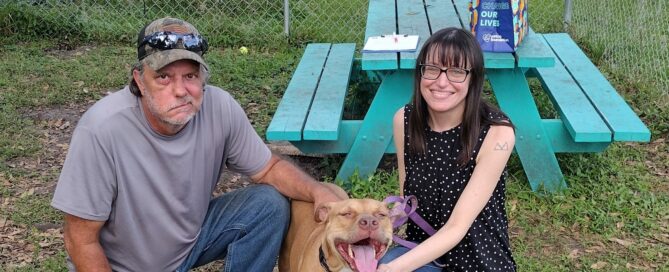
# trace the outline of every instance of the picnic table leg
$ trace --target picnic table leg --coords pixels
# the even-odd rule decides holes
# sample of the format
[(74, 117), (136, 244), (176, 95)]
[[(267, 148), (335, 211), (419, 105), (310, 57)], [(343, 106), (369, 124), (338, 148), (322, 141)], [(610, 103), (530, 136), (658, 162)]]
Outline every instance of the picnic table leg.
[(486, 74), (495, 95), (502, 110), (509, 116), (516, 128), (516, 142), (515, 147), (533, 191), (539, 190), (542, 186), (546, 191), (553, 192), (566, 188), (566, 184), (548, 136), (543, 127), (542, 121), (522, 69), (517, 68), (513, 69), (487, 69)]
[(391, 141), (392, 135), (392, 119), (395, 112), (406, 103), (408, 103), (412, 93), (413, 85), (413, 74), (412, 70), (399, 70), (389, 75), (385, 76), (378, 89), (352, 145), (343, 163), (337, 176), (338, 180), (345, 181), (347, 186), (348, 179), (357, 169), (360, 177), (365, 178), (375, 172), (382, 157)]

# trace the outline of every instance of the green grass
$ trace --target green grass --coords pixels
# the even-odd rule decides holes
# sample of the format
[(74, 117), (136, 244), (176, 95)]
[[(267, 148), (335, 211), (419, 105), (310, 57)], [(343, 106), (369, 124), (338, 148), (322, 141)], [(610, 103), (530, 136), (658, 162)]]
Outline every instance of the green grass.
[(301, 50), (293, 48), (289, 48), (282, 50), (272, 51), (264, 50), (251, 46), (249, 55), (241, 55), (237, 49), (226, 49), (213, 51), (207, 57), (207, 61), (212, 71), (210, 83), (229, 91), (240, 103), (255, 126), (256, 130), (260, 135), (264, 135), (267, 127), (292, 74), (299, 61)]
[[(549, 237), (554, 235), (557, 240), (562, 236), (581, 235), (607, 241), (611, 237), (627, 240), (641, 241), (650, 235), (662, 233), (666, 226), (666, 219), (669, 214), (669, 197), (666, 191), (655, 191), (654, 187), (659, 182), (656, 177), (648, 173), (643, 164), (646, 155), (644, 151), (633, 150), (621, 144), (615, 144), (602, 154), (562, 155), (559, 160), (570, 188), (562, 193), (541, 197), (530, 192), (522, 179), (509, 185), (510, 203), (516, 203), (517, 210), (510, 212), (510, 217), (515, 219), (518, 228), (527, 233), (527, 237), (518, 237), (521, 243), (532, 243), (535, 236)], [(627, 256), (643, 261), (644, 251), (630, 250), (617, 256), (623, 259)], [(669, 249), (659, 244), (651, 247), (666, 255)], [(542, 248), (531, 248), (534, 253)], [(543, 233), (547, 231), (555, 231), (556, 233)], [(519, 210), (522, 202), (524, 210)], [(543, 243), (535, 246), (546, 246)], [(549, 224), (540, 223), (545, 220)], [(660, 223), (664, 221), (664, 226)]]
[(14, 106), (6, 102), (2, 95), (0, 95), (0, 121), (0, 163), (0, 171), (7, 169), (7, 166), (4, 162), (10, 158), (13, 158), (33, 153), (40, 149), (41, 145), (36, 140), (37, 136), (35, 130), (32, 128), (33, 122), (30, 120), (22, 118), (17, 112)]
[[(4, 102), (15, 107), (32, 107), (71, 103), (80, 103), (89, 99), (96, 99), (100, 97), (99, 91), (122, 86), (127, 80), (129, 70), (127, 67), (133, 62), (131, 48), (103, 46), (99, 47), (84, 47), (77, 51), (64, 52), (50, 46), (54, 43), (42, 42), (36, 44), (31, 42), (29, 47), (22, 43), (18, 44), (10, 44), (0, 47), (0, 65), (6, 73), (0, 74), (0, 87), (4, 89), (2, 96)], [(80, 67), (88, 67), (81, 70)]]
[(351, 198), (372, 198), (381, 201), (390, 195), (399, 195), (399, 178), (397, 170), (389, 172), (379, 172), (366, 178), (361, 178), (356, 170), (351, 177), (347, 181), (337, 180), (334, 182), (341, 187), (346, 189)]
[(37, 224), (52, 223), (59, 223), (62, 219), (62, 214), (50, 207), (51, 195), (21, 195), (14, 203), (14, 208), (9, 217), (14, 223), (28, 226), (32, 226)]

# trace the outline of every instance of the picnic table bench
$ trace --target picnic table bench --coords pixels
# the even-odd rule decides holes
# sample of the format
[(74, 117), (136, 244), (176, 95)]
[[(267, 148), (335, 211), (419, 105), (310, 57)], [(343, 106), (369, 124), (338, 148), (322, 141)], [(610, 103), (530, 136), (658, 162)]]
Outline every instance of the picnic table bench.
[(290, 141), (313, 140), (337, 140), (343, 111), (344, 102), (347, 91), (354, 58), (355, 43), (338, 44), (320, 43), (308, 45), (291, 79), (269, 126), (266, 133), (267, 140), (286, 140)]
[[(533, 190), (555, 191), (567, 187), (555, 154), (562, 152), (602, 152), (614, 141), (649, 142), (650, 131), (597, 68), (566, 33), (542, 34), (530, 31), (515, 53), (484, 53), (486, 75), (500, 108), (509, 116), (516, 128), (516, 151)], [(309, 44), (267, 129), (267, 140), (287, 140), (305, 153), (342, 153), (347, 154), (336, 179), (347, 180), (356, 170), (363, 177), (375, 171), (383, 154), (396, 152), (392, 143), (392, 117), (395, 111), (408, 102), (412, 94), (414, 69), (418, 52), (386, 53), (363, 53), (360, 62), (361, 69), (382, 80), (363, 120), (342, 120), (343, 105), (350, 78), (355, 48), (354, 44)], [(469, 28), (468, 0), (439, 1), (435, 0), (369, 0), (365, 37), (394, 33), (420, 35), (419, 49), (431, 34), (445, 27)], [(559, 118), (542, 119), (527, 80), (533, 77), (538, 78), (544, 91), (559, 114)]]

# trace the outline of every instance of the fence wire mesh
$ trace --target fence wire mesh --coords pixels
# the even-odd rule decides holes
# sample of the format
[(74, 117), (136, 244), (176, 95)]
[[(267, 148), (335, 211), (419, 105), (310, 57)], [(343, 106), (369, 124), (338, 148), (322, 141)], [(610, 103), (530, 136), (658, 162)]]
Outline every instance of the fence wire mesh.
[(617, 0), (601, 1), (579, 0), (574, 2), (573, 16), (569, 29), (572, 36), (583, 44), (596, 64), (603, 66), (614, 75), (626, 81), (642, 86), (652, 86), (663, 91), (664, 95), (669, 95), (669, 49), (666, 45), (669, 41), (669, 1), (663, 0)]
[[(368, 0), (289, 0), (290, 35), (287, 39), (284, 33), (284, 0), (192, 0), (188, 1), (164, 0), (0, 0), (0, 34), (32, 38), (53, 37), (64, 41), (73, 40), (88, 42), (132, 44), (140, 27), (153, 19), (166, 16), (180, 17), (196, 25), (209, 39), (211, 45), (224, 47), (245, 45), (280, 46), (310, 42), (350, 42), (363, 43)], [(611, 0), (605, 1), (573, 0), (573, 14), (567, 30), (587, 51), (596, 64), (603, 66), (614, 76), (630, 82), (650, 84), (662, 90), (669, 90), (669, 51), (666, 46), (669, 35), (669, 12), (667, 1), (647, 0)], [(530, 26), (537, 32), (564, 32), (564, 4), (563, 0), (528, 0)]]
[(2, 20), (4, 27), (3, 32), (12, 32), (30, 37), (53, 36), (59, 35), (85, 41), (95, 41), (105, 43), (134, 42), (138, 29), (155, 18), (170, 16), (184, 19), (192, 23), (209, 38), (212, 45), (229, 46), (263, 40), (283, 39), (283, 1), (272, 0), (202, 0), (180, 1), (175, 0), (161, 1), (146, 0), (142, 1), (130, 0), (90, 0), (86, 1), (68, 0), (42, 0), (18, 1), (0, 2), (0, 6), (7, 13)]
[(290, 25), (291, 36), (297, 36), (312, 37), (321, 42), (355, 42), (359, 44), (363, 43), (365, 28), (365, 23), (367, 15), (368, 0), (342, 0), (338, 1), (318, 0), (290, 0), (290, 6), (291, 14), (290, 18), (291, 26)]
[[(29, 37), (52, 36), (60, 35), (86, 41), (111, 42), (132, 42), (137, 30), (143, 25), (155, 18), (170, 16), (182, 18), (191, 22), (210, 38), (213, 45), (230, 46), (244, 43), (263, 44), (268, 40), (285, 39), (284, 14), (284, 2), (288, 2), (289, 10), (289, 39), (299, 42), (351, 42), (362, 43), (369, 0), (342, 0), (338, 1), (322, 0), (201, 0), (182, 1), (172, 0), (161, 1), (147, 0), (0, 0), (2, 31), (6, 34), (21, 34)], [(533, 0), (545, 8), (536, 9), (533, 19), (541, 30), (553, 29), (557, 31), (562, 22), (562, 2), (551, 0)], [(448, 3), (452, 0), (441, 0)]]

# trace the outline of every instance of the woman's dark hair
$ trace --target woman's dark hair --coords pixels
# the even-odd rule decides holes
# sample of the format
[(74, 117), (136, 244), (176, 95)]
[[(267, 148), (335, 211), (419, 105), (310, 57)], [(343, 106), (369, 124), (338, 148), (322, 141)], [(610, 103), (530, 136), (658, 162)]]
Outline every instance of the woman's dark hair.
[(486, 125), (504, 125), (514, 127), (508, 122), (491, 118), (491, 116), (505, 116), (500, 110), (486, 102), (481, 97), (484, 81), (484, 63), (482, 50), (474, 36), (467, 30), (452, 27), (439, 30), (426, 40), (417, 58), (414, 76), (414, 90), (411, 102), (413, 109), (409, 114), (408, 130), (409, 136), (408, 153), (412, 155), (426, 154), (427, 149), (425, 132), (428, 125), (428, 106), (421, 94), (420, 85), (421, 80), (420, 65), (426, 63), (428, 59), (440, 61), (441, 63), (450, 67), (467, 67), (471, 70), (469, 74), (470, 80), (468, 93), (465, 99), (465, 108), (461, 128), (462, 126), (461, 140), (462, 150), (458, 156), (457, 160), (460, 166), (464, 166), (472, 155), (482, 127)]

